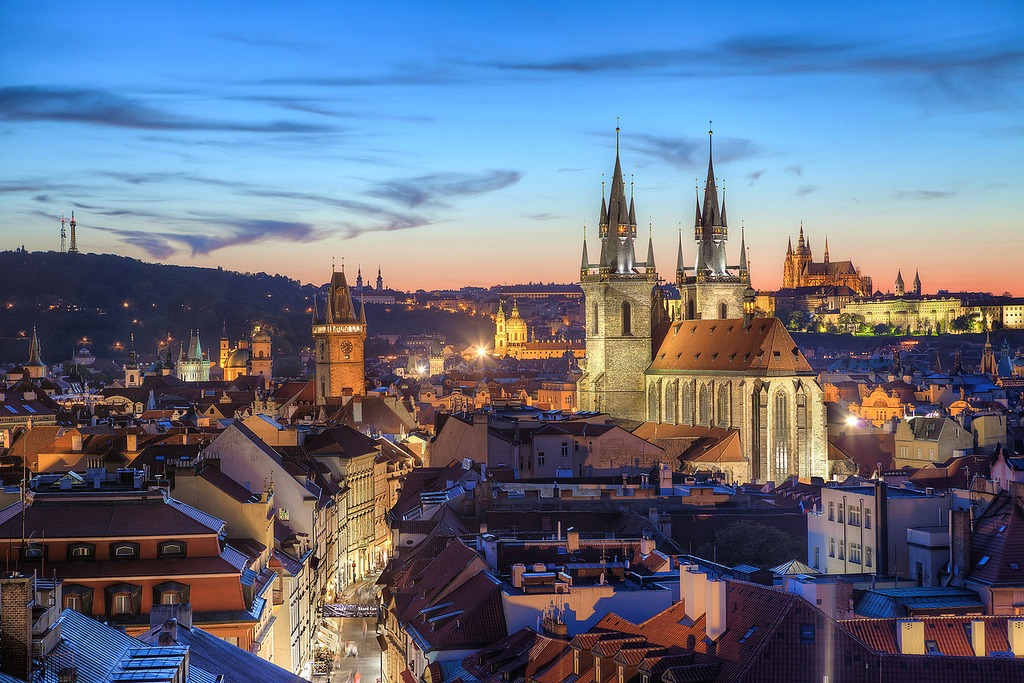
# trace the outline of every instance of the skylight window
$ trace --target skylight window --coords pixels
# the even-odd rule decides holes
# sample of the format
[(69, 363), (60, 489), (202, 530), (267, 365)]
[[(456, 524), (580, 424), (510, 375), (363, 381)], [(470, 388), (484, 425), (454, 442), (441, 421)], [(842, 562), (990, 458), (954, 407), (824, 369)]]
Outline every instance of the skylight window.
[(754, 633), (758, 627), (754, 626), (747, 630), (743, 636), (738, 640), (739, 643), (743, 643), (747, 641)]
[(980, 567), (984, 566), (989, 561), (990, 557), (991, 556), (985, 555), (978, 561), (977, 566)]
[(1010, 562), (1009, 564), (1009, 568), (1014, 571), (1019, 571), (1020, 567), (1018, 563), (1014, 562)]
[(999, 526), (997, 530), (997, 533), (1002, 533), (1006, 530), (1007, 526), (1006, 524)]

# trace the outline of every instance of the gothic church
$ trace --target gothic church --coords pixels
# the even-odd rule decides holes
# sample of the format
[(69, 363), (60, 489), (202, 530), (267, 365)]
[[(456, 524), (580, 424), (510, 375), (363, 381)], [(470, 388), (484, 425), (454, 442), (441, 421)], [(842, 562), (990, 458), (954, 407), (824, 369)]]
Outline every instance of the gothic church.
[[(724, 197), (720, 204), (709, 140), (709, 162), (703, 202), (698, 198), (694, 224), (696, 255), (693, 268), (685, 268), (681, 234), (678, 249), (675, 281), (680, 293), (680, 305), (671, 307), (663, 299), (655, 265), (653, 239), (649, 239), (646, 260), (636, 260), (634, 242), (637, 237), (634, 200), (626, 199), (617, 141), (616, 156), (610, 195), (602, 198), (599, 229), (601, 248), (598, 263), (590, 263), (585, 239), (579, 280), (584, 293), (586, 332), (586, 369), (578, 383), (579, 409), (607, 412), (613, 417), (642, 423), (636, 432), (686, 460), (690, 468), (718, 470), (735, 481), (781, 481), (791, 475), (824, 477), (827, 473), (826, 417), (822, 391), (810, 366), (779, 319), (753, 317), (753, 297), (742, 236), (738, 265), (728, 266), (726, 247), (728, 230)], [(707, 455), (692, 455), (692, 444), (708, 442)]]

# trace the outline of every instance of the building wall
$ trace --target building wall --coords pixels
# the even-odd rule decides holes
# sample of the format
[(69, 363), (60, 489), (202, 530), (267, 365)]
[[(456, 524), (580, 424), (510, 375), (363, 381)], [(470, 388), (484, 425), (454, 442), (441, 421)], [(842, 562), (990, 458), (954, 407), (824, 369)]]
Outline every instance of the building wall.
[[(643, 372), (650, 363), (652, 350), (651, 333), (654, 289), (657, 275), (606, 275), (586, 275), (581, 282), (584, 293), (584, 311), (586, 331), (586, 369), (578, 384), (579, 409), (584, 411), (607, 412), (615, 417), (643, 420), (645, 410)], [(629, 314), (628, 327), (624, 328), (624, 304), (628, 306)]]
[[(661, 371), (647, 373), (648, 420), (661, 423), (731, 428), (739, 432), (742, 452), (747, 456), (746, 481), (782, 481), (790, 475), (827, 477), (827, 431), (824, 393), (813, 377), (795, 375), (786, 377), (737, 373), (707, 375), (686, 371)], [(785, 396), (788, 435), (776, 429), (776, 396)], [(785, 458), (780, 454), (783, 443), (787, 448)]]

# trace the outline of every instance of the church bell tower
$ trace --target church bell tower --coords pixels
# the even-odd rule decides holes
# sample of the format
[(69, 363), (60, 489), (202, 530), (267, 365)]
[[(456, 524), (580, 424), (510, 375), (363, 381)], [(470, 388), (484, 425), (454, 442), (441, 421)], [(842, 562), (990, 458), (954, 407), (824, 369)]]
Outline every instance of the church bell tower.
[(618, 147), (619, 128), (616, 132), (616, 155), (610, 194), (605, 198), (603, 191), (599, 222), (600, 256), (598, 263), (589, 263), (585, 236), (579, 283), (583, 289), (586, 331), (586, 370), (577, 384), (580, 410), (606, 412), (615, 417), (643, 420), (645, 415), (644, 371), (651, 362), (653, 315), (657, 305), (656, 290), (658, 279), (654, 264), (653, 246), (649, 239), (647, 261), (636, 261), (634, 243), (638, 233), (632, 195), (627, 203)]
[(365, 309), (361, 307), (357, 316), (343, 269), (333, 273), (322, 316), (314, 299), (312, 333), (314, 344), (316, 405), (320, 406), (343, 403), (353, 396), (365, 394), (364, 360), (364, 344), (366, 337)]

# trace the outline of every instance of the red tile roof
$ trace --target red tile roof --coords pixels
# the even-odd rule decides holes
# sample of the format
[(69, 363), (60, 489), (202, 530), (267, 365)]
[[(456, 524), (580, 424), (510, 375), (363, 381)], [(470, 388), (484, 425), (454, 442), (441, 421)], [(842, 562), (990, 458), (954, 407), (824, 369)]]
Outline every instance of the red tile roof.
[(756, 318), (747, 326), (741, 319), (711, 320), (691, 320), (673, 323), (669, 326), (650, 366), (649, 371), (699, 372), (720, 371), (765, 374), (812, 374), (812, 370), (787, 330), (777, 318)]

